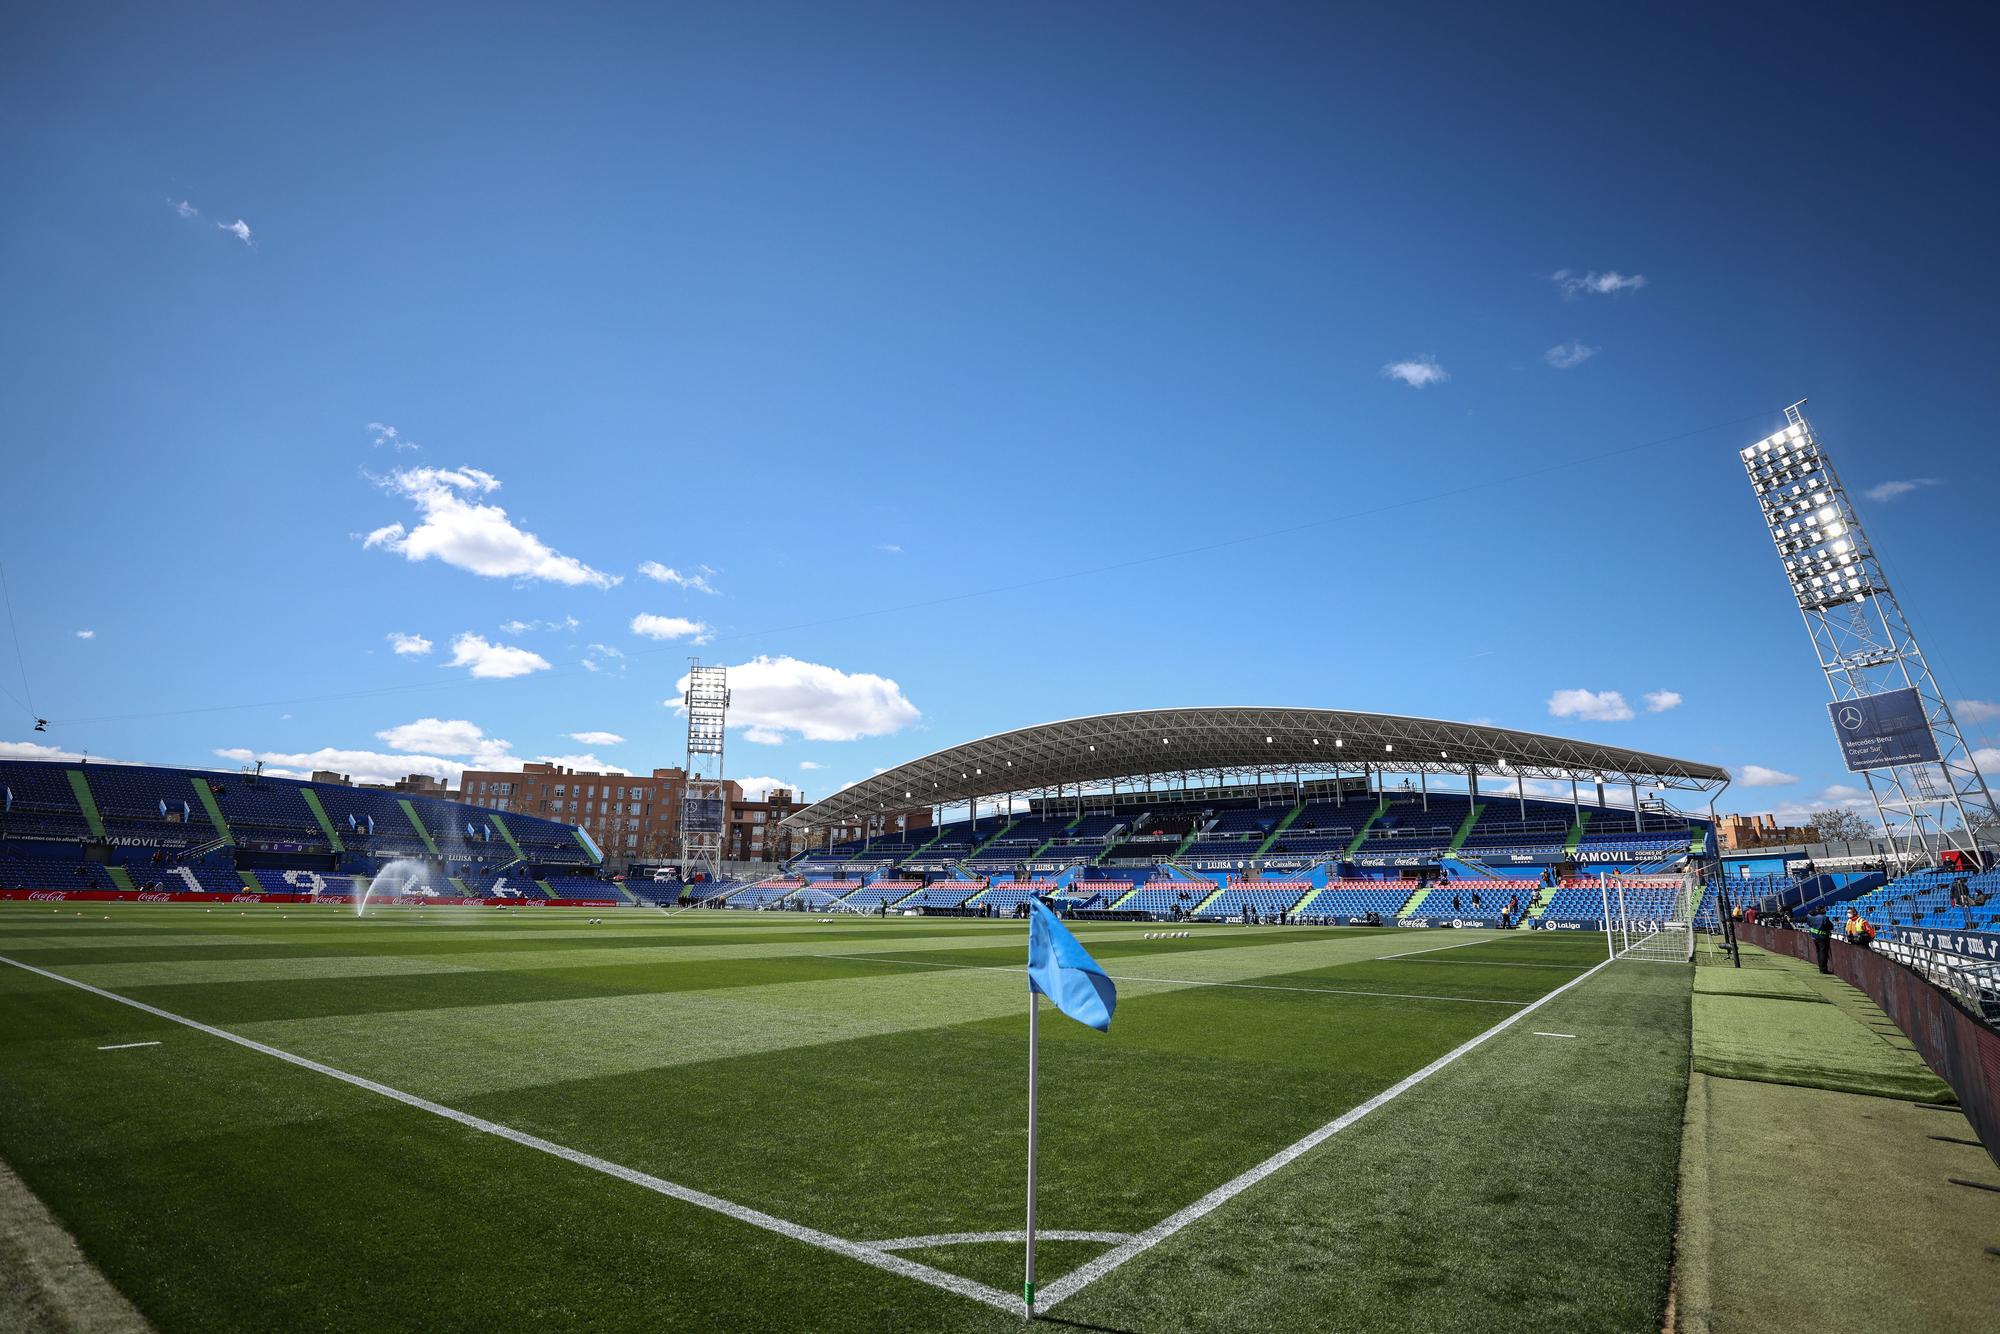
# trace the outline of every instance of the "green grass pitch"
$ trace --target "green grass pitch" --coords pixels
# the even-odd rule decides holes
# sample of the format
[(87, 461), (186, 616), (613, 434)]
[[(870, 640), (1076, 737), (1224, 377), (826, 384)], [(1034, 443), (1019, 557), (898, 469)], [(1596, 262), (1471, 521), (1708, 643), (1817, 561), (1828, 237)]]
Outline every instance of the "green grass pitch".
[[(0, 957), (28, 967), (0, 966), (0, 1149), (113, 1282), (163, 1329), (1018, 1329), (1019, 1241), (975, 1238), (1022, 1228), (1027, 1024), (1022, 923), (727, 913), (613, 913), (600, 925), (567, 911), (284, 909), (0, 904)], [(1689, 969), (1604, 961), (1601, 936), (1198, 926), (1189, 940), (1143, 940), (1143, 925), (1086, 924), (1078, 936), (1118, 980), (1120, 1006), (1108, 1037), (1044, 1011), (1040, 1226), (1093, 1238), (1043, 1241), (1037, 1253), (1051, 1321), (1105, 1329), (1659, 1329), (1667, 1285), (1676, 1163), (1689, 1053)], [(1558, 990), (1523, 1018), (1232, 1196), (1163, 1233), (1167, 1220)], [(862, 1262), (853, 1247), (890, 1241), (917, 1276)], [(112, 999), (122, 997), (263, 1046), (262, 1051)]]

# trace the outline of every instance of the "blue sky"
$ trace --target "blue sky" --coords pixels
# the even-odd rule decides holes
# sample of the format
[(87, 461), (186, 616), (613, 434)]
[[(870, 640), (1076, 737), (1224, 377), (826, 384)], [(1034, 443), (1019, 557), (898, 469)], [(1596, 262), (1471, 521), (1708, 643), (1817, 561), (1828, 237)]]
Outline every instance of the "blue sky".
[[(1983, 516), (1994, 488), (1994, 123), (1991, 58), (1924, 11), (1671, 12), (1129, 5), (322, 8), (19, 5), (0, 18), (0, 262), (6, 565), (27, 678), (0, 670), (0, 742), (160, 763), (319, 762), (367, 776), (566, 755), (642, 770), (680, 760), (674, 686), (691, 652), (737, 669), (732, 774), (794, 782), (812, 796), (944, 744), (1060, 716), (1197, 702), (1324, 705), (1477, 720), (1625, 743), (1796, 781), (1732, 792), (1732, 808), (1796, 810), (1845, 799), (1815, 667), (1735, 456), (1801, 397), (1853, 489), (1920, 483), (1862, 514), (1954, 699), (2000, 700)], [(1975, 746), (2000, 747), (2000, 707), (1965, 718)]]

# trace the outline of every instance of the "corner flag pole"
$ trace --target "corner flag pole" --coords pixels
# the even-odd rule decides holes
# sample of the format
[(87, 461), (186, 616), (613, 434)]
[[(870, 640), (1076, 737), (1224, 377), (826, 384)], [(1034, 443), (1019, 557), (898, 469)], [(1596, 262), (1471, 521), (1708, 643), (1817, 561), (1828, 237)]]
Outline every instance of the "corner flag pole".
[(1040, 1055), (1042, 1051), (1042, 1000), (1031, 985), (1028, 989), (1028, 1271), (1022, 1283), (1022, 1298), (1028, 1302), (1028, 1318), (1034, 1318), (1034, 1087), (1040, 1075)]
[(1038, 994), (1031, 985), (1029, 989), (1030, 1009), (1030, 1049), (1028, 1065), (1028, 1149), (1024, 1296), (1027, 1318), (1033, 1318), (1035, 1303), (1035, 1245), (1036, 1221), (1037, 1165), (1038, 1010)]

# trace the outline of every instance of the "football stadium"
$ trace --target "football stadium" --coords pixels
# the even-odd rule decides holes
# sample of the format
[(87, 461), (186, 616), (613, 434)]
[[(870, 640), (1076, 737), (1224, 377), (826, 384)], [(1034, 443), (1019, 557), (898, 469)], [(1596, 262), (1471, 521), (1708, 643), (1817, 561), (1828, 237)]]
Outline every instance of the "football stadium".
[(568, 9), (79, 7), (26, 0), (0, 20), (0, 150), (9, 166), (0, 468), (0, 1334), (319, 1331), (1226, 1331), (1230, 1334), (2000, 1334), (2000, 636), (1981, 514), (1993, 487), (1992, 56), (1930, 13), (1297, 6), (599, 6)]

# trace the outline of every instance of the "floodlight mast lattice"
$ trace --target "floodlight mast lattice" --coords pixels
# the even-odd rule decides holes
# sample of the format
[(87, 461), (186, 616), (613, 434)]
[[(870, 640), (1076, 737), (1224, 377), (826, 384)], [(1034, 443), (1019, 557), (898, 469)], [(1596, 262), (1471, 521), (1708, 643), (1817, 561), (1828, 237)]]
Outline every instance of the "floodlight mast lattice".
[(683, 703), (688, 718), (685, 766), (686, 778), (680, 825), (684, 875), (703, 869), (712, 883), (720, 879), (726, 818), (725, 753), (726, 721), (730, 698), (725, 667), (702, 666), (698, 658), (692, 658)]
[(1802, 399), (1785, 410), (1785, 428), (1739, 451), (1835, 703), (1906, 689), (1917, 692), (1939, 759), (1861, 770), (1894, 856), (1932, 863), (1948, 848), (1975, 853), (1982, 833), (1991, 840), (2000, 826), (1993, 798), (1864, 531), (1846, 489), (1804, 415)]

